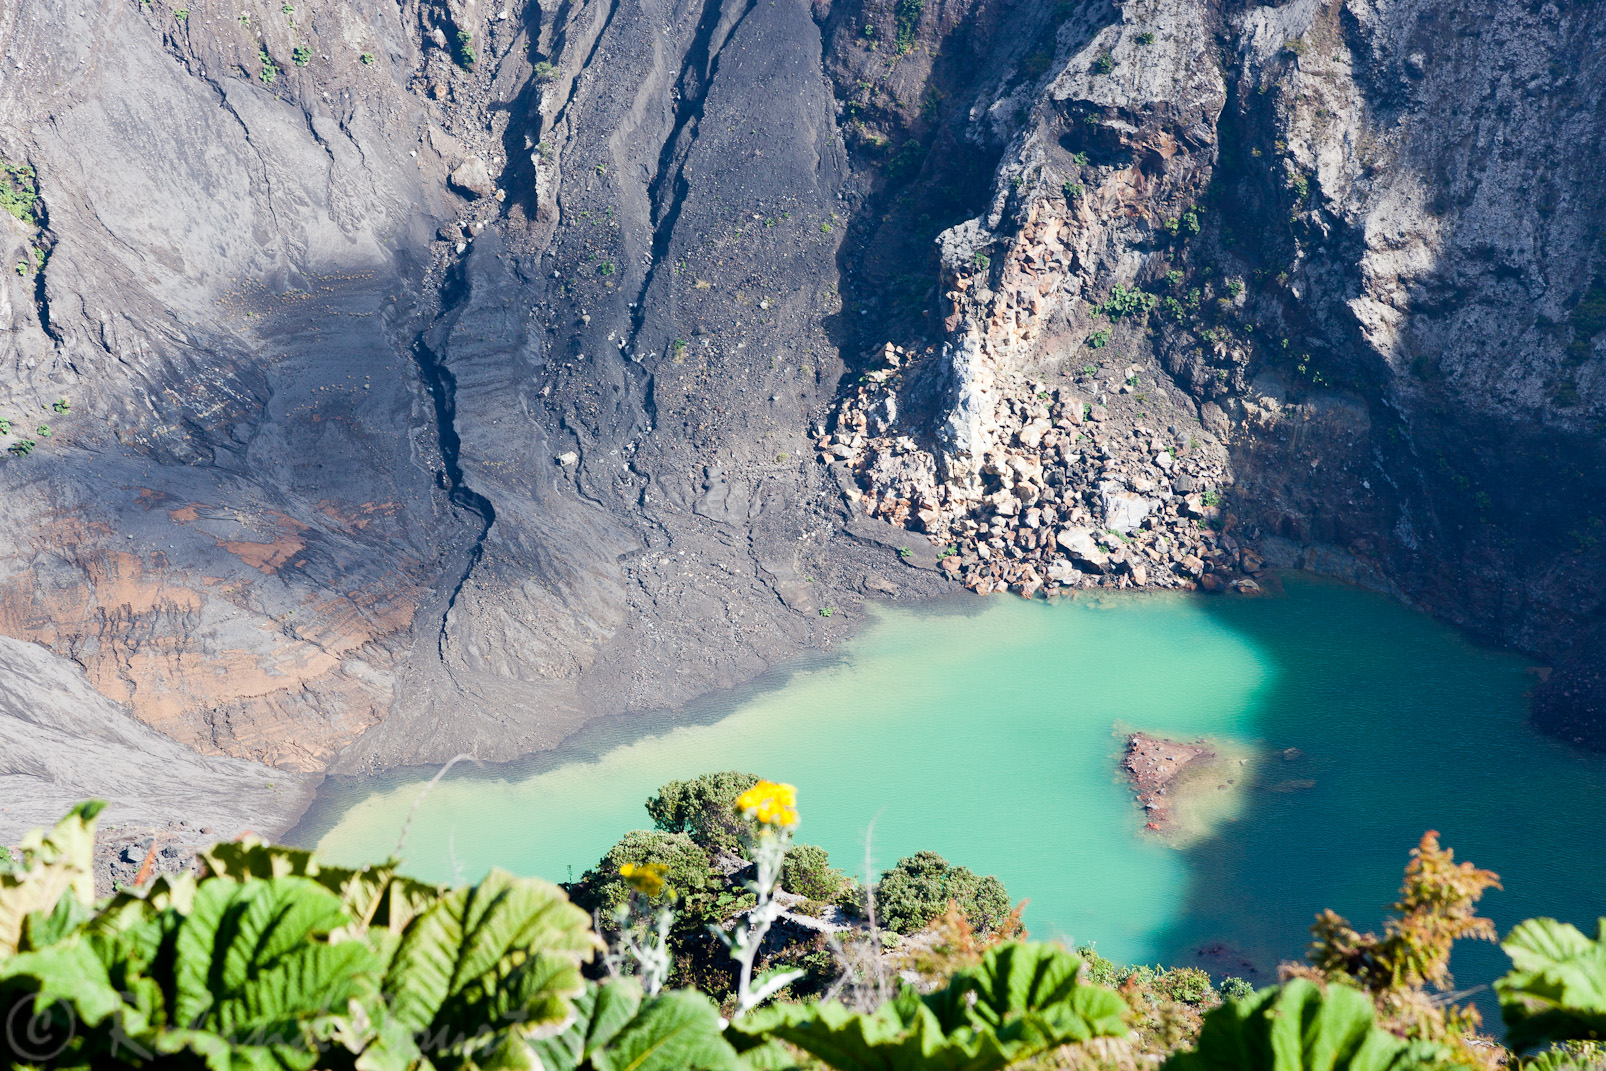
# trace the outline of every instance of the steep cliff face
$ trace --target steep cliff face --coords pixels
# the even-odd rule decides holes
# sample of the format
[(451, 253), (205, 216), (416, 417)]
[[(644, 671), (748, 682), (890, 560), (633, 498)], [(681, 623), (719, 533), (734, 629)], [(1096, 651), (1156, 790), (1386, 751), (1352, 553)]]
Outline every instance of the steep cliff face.
[(810, 10), (800, 5), (686, 4), (650, 12), (607, 3), (493, 10), (468, 4), (131, 4), (113, 0), (72, 10), (19, 2), (0, 5), (6, 260), (1, 413), (8, 433), (0, 474), (14, 521), (4, 533), (0, 630), (79, 664), (93, 687), (141, 721), (200, 752), (308, 771), (438, 760), (460, 749), (502, 759), (556, 743), (587, 716), (668, 705), (741, 680), (852, 627), (863, 594), (934, 589), (933, 554), (898, 559), (899, 533), (858, 521), (842, 548), (841, 499), (804, 450), (804, 413), (831, 395), (841, 364), (819, 313), (834, 301), (842, 154)]
[[(1365, 412), (1364, 433), (1341, 455), (1348, 478), (1327, 477), (1280, 501), (1274, 475), (1246, 489), (1295, 538), (1344, 545), (1420, 604), (1486, 635), (1558, 660), (1557, 673), (1538, 689), (1537, 718), (1569, 739), (1600, 743), (1606, 693), (1579, 675), (1600, 657), (1603, 580), (1601, 488), (1606, 479), (1601, 341), (1603, 195), (1592, 160), (1602, 143), (1602, 11), (1591, 4), (1350, 3), (1343, 5), (1298, 4), (1243, 15), (1238, 123), (1276, 130), (1288, 150), (1282, 187), (1291, 225), (1278, 247), (1289, 275), (1279, 310), (1302, 351)], [(1269, 457), (1271, 472), (1301, 471), (1306, 458), (1286, 446)], [(1261, 182), (1262, 195), (1245, 198), (1271, 219), (1273, 182)]]
[(42, 645), (135, 719), (202, 753), (313, 773), (436, 761), (462, 750), (502, 759), (556, 744), (588, 718), (676, 705), (844, 634), (858, 599), (946, 590), (949, 576), (979, 590), (1148, 585), (1251, 588), (1262, 558), (1347, 573), (1558, 661), (1540, 710), (1571, 737), (1597, 721), (1600, 688), (1579, 675), (1600, 643), (1601, 309), (1601, 14), (1590, 5), (1303, 0), (1266, 6), (1176, 0), (879, 0), (259, 3), (47, 5), (0, 1), (4, 280), (0, 285), (0, 479), (14, 522), (0, 536), (0, 634)]
[(417, 57), (416, 35), (392, 5), (336, 5), (299, 13), (195, 7), (182, 19), (164, 8), (111, 2), (81, 6), (6, 4), (1, 151), (29, 205), (19, 218), (3, 216), (7, 271), (1, 410), (12, 424), (3, 479), (15, 521), (2, 536), (7, 564), (0, 614), (7, 635), (38, 642), (83, 666), (96, 689), (166, 735), (209, 753), (248, 757), (291, 769), (316, 770), (391, 704), (395, 663), (442, 546), (435, 521), (446, 509), (406, 428), (420, 425), (422, 398), (398, 345), (431, 218), (442, 213), (441, 171), (420, 106), (387, 73)]
[[(943, 235), (947, 316), (934, 372), (900, 354), (844, 403), (829, 450), (851, 461), (873, 509), (957, 543), (962, 574), (990, 587), (1128, 581), (1106, 561), (1040, 543), (1044, 518), (1097, 527), (1130, 515), (1130, 503), (1107, 492), (1113, 482), (1150, 498), (1140, 554), (1180, 575), (1187, 552), (1225, 579), (1244, 567), (1240, 541), (1282, 564), (1301, 564), (1388, 588), (1469, 628), (1561, 662), (1537, 693), (1540, 721), (1585, 743), (1600, 725), (1601, 527), (1600, 284), (1601, 195), (1591, 169), (1600, 129), (1599, 11), (1587, 5), (1453, 7), (1431, 3), (1309, 3), (1276, 6), (1124, 3), (1114, 15), (1064, 4), (1049, 75), (971, 116), (1014, 112), (1020, 123), (997, 171), (990, 211)], [(1160, 422), (1179, 438), (1227, 445), (1228, 471), (1177, 472), (1150, 437)], [(1144, 406), (1116, 396), (1089, 428), (1062, 418), (1131, 373), (1143, 384), (1156, 366), (1166, 374)], [(1167, 498), (1212, 483), (1224, 489), (1216, 539), (1170, 514)], [(1166, 410), (1167, 384), (1188, 392), (1181, 416)], [(1132, 433), (1150, 449), (1111, 449)]]

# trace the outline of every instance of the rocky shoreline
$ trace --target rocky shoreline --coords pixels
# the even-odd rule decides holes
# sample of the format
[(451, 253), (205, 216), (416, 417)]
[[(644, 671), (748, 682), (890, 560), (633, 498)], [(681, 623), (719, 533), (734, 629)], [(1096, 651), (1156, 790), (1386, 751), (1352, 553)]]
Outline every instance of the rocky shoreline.
[(931, 348), (917, 355), (888, 343), (862, 384), (838, 405), (832, 430), (815, 441), (823, 462), (846, 464), (863, 491), (856, 504), (867, 515), (925, 533), (941, 553), (939, 568), (980, 595), (1008, 590), (1026, 596), (1084, 587), (1260, 592), (1265, 559), (1240, 541), (1236, 518), (1219, 506), (1222, 490), (1233, 482), (1224, 447), (1165, 400), (1150, 371), (1136, 364), (1085, 364), (1073, 385), (1054, 386), (1019, 375), (1003, 377), (990, 419), (996, 444), (985, 453), (973, 495), (937, 478), (941, 460), (893, 427), (886, 414), (896, 413), (899, 386), (939, 359)]

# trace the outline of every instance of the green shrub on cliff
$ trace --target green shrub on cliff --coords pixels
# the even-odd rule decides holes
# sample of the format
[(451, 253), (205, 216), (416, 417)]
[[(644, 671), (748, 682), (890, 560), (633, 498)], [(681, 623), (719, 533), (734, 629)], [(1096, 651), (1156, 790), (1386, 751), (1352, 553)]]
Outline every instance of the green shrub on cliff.
[(684, 833), (658, 830), (637, 830), (626, 834), (596, 865), (567, 887), (570, 898), (586, 912), (598, 912), (604, 920), (611, 919), (616, 911), (629, 902), (630, 886), (619, 874), (623, 865), (639, 866), (654, 864), (665, 868), (663, 895), (671, 896), (682, 914), (699, 924), (712, 919), (717, 890), (712, 877), (710, 854)]
[(672, 833), (684, 833), (706, 850), (734, 855), (740, 852), (740, 824), (731, 808), (737, 797), (759, 781), (756, 775), (735, 771), (702, 774), (694, 779), (671, 781), (646, 802), (646, 809), (657, 829)]
[(848, 885), (848, 877), (841, 871), (829, 865), (828, 852), (813, 844), (801, 843), (793, 846), (786, 856), (781, 875), (781, 885), (787, 891), (818, 902), (833, 903)]
[(981, 877), (963, 866), (954, 867), (937, 852), (923, 851), (898, 861), (892, 870), (885, 872), (877, 886), (877, 909), (882, 925), (899, 934), (911, 934), (923, 928), (944, 911), (950, 902), (954, 902), (975, 929), (984, 933), (999, 928), (1010, 915), (1011, 905), (1005, 886), (994, 876)]

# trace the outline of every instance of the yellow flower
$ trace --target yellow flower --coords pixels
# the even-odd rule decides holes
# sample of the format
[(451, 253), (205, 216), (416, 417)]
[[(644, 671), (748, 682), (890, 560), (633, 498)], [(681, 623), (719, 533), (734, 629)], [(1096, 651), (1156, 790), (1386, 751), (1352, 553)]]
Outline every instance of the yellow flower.
[(633, 890), (650, 898), (657, 898), (663, 891), (667, 870), (664, 865), (653, 863), (638, 865), (627, 863), (620, 865), (619, 872)]
[(735, 800), (735, 808), (743, 817), (755, 821), (760, 825), (786, 830), (794, 829), (800, 821), (796, 807), (796, 786), (761, 780)]

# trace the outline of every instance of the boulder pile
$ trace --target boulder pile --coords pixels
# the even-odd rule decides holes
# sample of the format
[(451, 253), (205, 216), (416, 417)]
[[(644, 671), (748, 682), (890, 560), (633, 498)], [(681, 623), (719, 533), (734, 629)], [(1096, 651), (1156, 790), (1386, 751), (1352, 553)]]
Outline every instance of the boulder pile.
[(898, 427), (899, 399), (926, 362), (941, 359), (934, 351), (913, 352), (888, 344), (858, 387), (839, 402), (829, 430), (815, 441), (823, 462), (847, 464), (863, 492), (857, 504), (867, 514), (925, 534), (944, 552), (939, 566), (970, 589), (983, 594), (1009, 590), (1027, 597), (1081, 587), (1226, 589), (1253, 594), (1263, 561), (1234, 537), (1232, 516), (1219, 507), (1221, 490), (1231, 482), (1223, 447), (1203, 431), (1151, 426), (1118, 393), (1140, 374), (1128, 367), (1113, 402), (1098, 383), (1062, 388), (1008, 373), (995, 379), (997, 399), (987, 421), (992, 444), (981, 460), (979, 486), (942, 479), (943, 458)]

